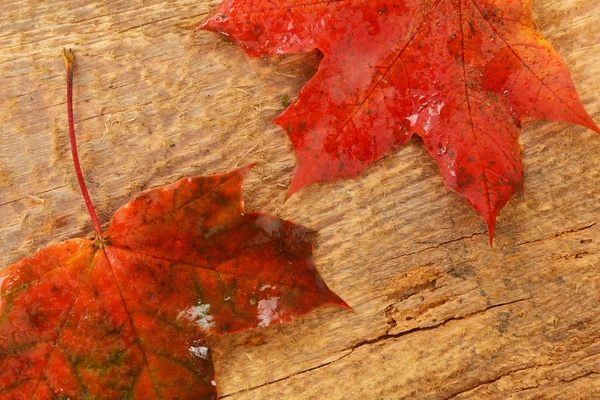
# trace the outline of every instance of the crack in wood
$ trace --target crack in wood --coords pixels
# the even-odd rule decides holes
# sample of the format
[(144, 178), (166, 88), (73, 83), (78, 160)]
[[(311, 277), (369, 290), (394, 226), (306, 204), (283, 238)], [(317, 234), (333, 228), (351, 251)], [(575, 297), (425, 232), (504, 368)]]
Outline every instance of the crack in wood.
[[(313, 367), (302, 370), (278, 379), (245, 389), (232, 392), (219, 397), (222, 399), (241, 393), (253, 391), (260, 388), (286, 380), (302, 374), (326, 367), (335, 363), (349, 356), (358, 348), (383, 342), (395, 339), (421, 331), (426, 331), (435, 329), (452, 321), (463, 320), (467, 318), (481, 314), (493, 309), (526, 301), (533, 299), (533, 297), (527, 297), (506, 302), (495, 304), (485, 308), (463, 316), (450, 318), (442, 321), (434, 326), (415, 328), (402, 332), (388, 335), (389, 327), (385, 334), (376, 338), (359, 342), (338, 352), (346, 352), (346, 353), (332, 361)], [(389, 310), (392, 305), (385, 308)]]
[(487, 235), (487, 232), (475, 232), (473, 234), (441, 242), (432, 246), (426, 247), (422, 249), (394, 256), (381, 261), (377, 263), (377, 265), (384, 264), (391, 261), (421, 253), (431, 250), (433, 250), (445, 245), (452, 243), (459, 242), (465, 240), (471, 239), (477, 236)]
[[(448, 397), (445, 397), (444, 400), (452, 400), (457, 398), (458, 396), (472, 392), (482, 387), (491, 385), (504, 378), (519, 372), (525, 371), (541, 367), (548, 367), (554, 364), (532, 364), (532, 365), (522, 368), (515, 369), (499, 376), (494, 379), (487, 380), (463, 390)], [(569, 383), (594, 375), (600, 375), (600, 372), (591, 371), (570, 379), (561, 379), (560, 382), (565, 382)], [(541, 384), (537, 381), (536, 384), (516, 391), (503, 394), (506, 395), (519, 393), (523, 393), (540, 387), (549, 386), (553, 385)]]
[[(322, 368), (333, 364), (338, 361), (348, 356), (352, 353), (352, 349), (345, 354), (334, 360), (320, 365), (303, 370), (299, 371), (287, 376), (271, 381), (249, 388), (229, 393), (219, 397), (219, 399), (223, 399), (237, 394), (252, 391), (260, 388), (265, 386), (280, 382), (302, 374)], [(350, 349), (345, 349), (341, 351), (349, 350)]]
[[(555, 364), (555, 363), (536, 364), (514, 369), (490, 379), (480, 382), (475, 385), (471, 386), (445, 398), (444, 400), (449, 400), (456, 399), (458, 396), (472, 392), (482, 387), (493, 385), (495, 383), (506, 377), (508, 377), (516, 373), (539, 368), (560, 368), (565, 365), (576, 365), (589, 358), (598, 356), (600, 352), (598, 352), (593, 354), (578, 358), (572, 359), (567, 362)], [(600, 373), (592, 368), (592, 370), (586, 371), (582, 371), (582, 373), (571, 378), (559, 378), (557, 382), (573, 382), (580, 379), (596, 374), (600, 375)], [(519, 393), (542, 386), (552, 386), (547, 384), (540, 384), (536, 378), (536, 384), (513, 392), (509, 394)]]
[(525, 245), (532, 244), (548, 240), (553, 240), (564, 235), (571, 233), (575, 233), (587, 230), (595, 226), (597, 221), (592, 221), (592, 222), (585, 226), (578, 228), (576, 228), (557, 233), (553, 236), (527, 241), (516, 244), (516, 246), (521, 246)]
[[(449, 240), (418, 250), (401, 254), (388, 258), (377, 263), (379, 265), (402, 258), (425, 252), (431, 250), (433, 250), (445, 245), (466, 240), (472, 239), (477, 236), (487, 235), (487, 232), (476, 232), (472, 234)], [(595, 225), (597, 221), (594, 221), (583, 227), (569, 230), (557, 233), (553, 236), (519, 243), (514, 246), (521, 246), (535, 243), (547, 240), (551, 240), (569, 233), (573, 233), (583, 231), (591, 228)]]
[(533, 368), (540, 367), (540, 365), (535, 364), (531, 364), (524, 367), (511, 370), (505, 373), (495, 377), (487, 380), (481, 381), (474, 385), (464, 389), (454, 394), (444, 398), (444, 400), (450, 400), (454, 399), (459, 396), (468, 392), (474, 391), (483, 386), (490, 385), (500, 380), (505, 377), (509, 376), (513, 374)]
[(46, 194), (55, 190), (61, 189), (66, 187), (69, 185), (62, 185), (56, 187), (39, 192), (32, 195), (29, 195), (25, 196), (5, 202), (0, 204), (0, 208), (1, 207), (20, 201), (27, 199), (31, 199), (31, 196), (38, 197), (41, 195)]
[[(467, 318), (482, 314), (493, 309), (522, 302), (533, 299), (533, 297), (527, 297), (491, 305), (483, 309), (479, 310), (460, 316), (451, 317), (440, 321), (434, 325), (425, 327), (418, 327), (392, 334), (387, 333), (391, 327), (387, 330), (385, 334), (373, 339), (370, 339), (359, 342), (349, 348), (353, 351), (356, 349), (364, 346), (395, 339), (410, 334), (421, 331), (426, 331), (435, 329), (449, 322), (467, 319)], [(389, 313), (389, 308), (394, 305), (391, 305), (385, 308)]]

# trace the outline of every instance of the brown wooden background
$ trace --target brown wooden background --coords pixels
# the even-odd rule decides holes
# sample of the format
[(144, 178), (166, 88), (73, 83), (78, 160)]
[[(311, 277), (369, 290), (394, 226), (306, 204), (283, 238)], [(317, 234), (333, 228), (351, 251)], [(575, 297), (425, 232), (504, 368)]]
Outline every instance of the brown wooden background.
[[(193, 33), (185, 28), (201, 21), (218, 0), (160, 1), (0, 0), (0, 267), (7, 266), (46, 244), (91, 233), (91, 226), (74, 177), (68, 144), (61, 48), (70, 46), (75, 52), (75, 112), (83, 169), (102, 222), (106, 222), (117, 208), (138, 192), (190, 175), (219, 173), (253, 162), (259, 163), (244, 185), (247, 210), (269, 212), (319, 230), (316, 259), (325, 280), (356, 312), (326, 307), (286, 325), (211, 340), (214, 347), (220, 394), (228, 399), (475, 399), (486, 398), (545, 399), (600, 399), (600, 136), (580, 127), (542, 122), (531, 123), (522, 130), (526, 194), (514, 197), (500, 215), (494, 248), (490, 248), (482, 219), (461, 199), (444, 189), (436, 167), (418, 139), (378, 163), (358, 179), (308, 187), (284, 203), (284, 197), (294, 168), (294, 156), (283, 131), (269, 122), (282, 110), (281, 94), (294, 98), (318, 66), (316, 54), (273, 59), (249, 59), (235, 46), (205, 32)], [(587, 111), (600, 124), (600, 0), (538, 0), (532, 5), (541, 29), (566, 60)]]

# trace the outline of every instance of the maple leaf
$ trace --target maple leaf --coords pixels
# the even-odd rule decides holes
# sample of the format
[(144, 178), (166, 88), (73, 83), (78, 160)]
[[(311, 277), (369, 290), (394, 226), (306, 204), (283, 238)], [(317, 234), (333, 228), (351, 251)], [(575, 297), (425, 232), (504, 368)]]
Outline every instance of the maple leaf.
[(522, 189), (523, 176), (518, 138), (522, 122), (542, 118), (581, 125), (600, 133), (599, 129), (581, 106), (566, 66), (554, 49), (542, 36), (532, 18), (529, 0), (409, 0), (405, 1), (359, 0), (226, 0), (199, 28), (226, 34), (252, 56), (306, 52), (319, 48), (324, 57), (314, 78), (302, 89), (297, 100), (274, 121), (286, 130), (294, 148), (297, 164), (289, 195), (310, 183), (354, 177), (374, 162), (406, 142), (414, 134), (419, 135), (438, 165), (446, 187), (464, 197), (487, 222), (491, 242), (497, 214), (514, 192)]
[[(0, 272), (0, 397), (9, 399), (86, 398), (137, 398), (215, 399), (217, 395), (210, 351), (205, 339), (207, 334), (225, 334), (288, 321), (323, 304), (348, 306), (327, 288), (314, 266), (312, 255), (313, 231), (266, 214), (244, 212), (241, 183), (251, 166), (221, 175), (186, 178), (167, 186), (151, 190), (136, 197), (115, 213), (106, 232), (102, 232), (83, 182), (76, 155), (71, 104), (71, 84), (68, 80), (69, 124), (77, 174), (95, 227), (95, 240), (74, 239), (47, 247)], [(67, 53), (66, 62), (69, 70), (73, 57)]]

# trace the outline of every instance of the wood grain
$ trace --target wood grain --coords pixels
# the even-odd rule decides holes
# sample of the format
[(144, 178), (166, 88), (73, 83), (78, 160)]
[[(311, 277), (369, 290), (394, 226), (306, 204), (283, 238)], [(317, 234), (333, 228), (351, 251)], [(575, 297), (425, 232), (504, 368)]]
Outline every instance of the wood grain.
[[(318, 67), (318, 54), (250, 60), (240, 49), (208, 32), (194, 33), (186, 28), (202, 20), (218, 1), (85, 1), (81, 0), (19, 1), (0, 0), (0, 243), (0, 266), (7, 266), (48, 243), (91, 234), (91, 224), (76, 184), (69, 155), (61, 49), (68, 46), (75, 51), (75, 117), (84, 172), (101, 221), (106, 223), (117, 208), (138, 192), (190, 175), (219, 173), (253, 162), (259, 163), (244, 186), (247, 210), (269, 212), (319, 230), (316, 260), (326, 282), (356, 310), (352, 312), (326, 307), (286, 325), (224, 337), (212, 337), (221, 397), (233, 399), (600, 399), (600, 136), (580, 127), (542, 122), (525, 125), (522, 134), (526, 194), (514, 197), (500, 214), (494, 247), (490, 249), (483, 221), (464, 201), (444, 189), (435, 165), (418, 139), (378, 163), (357, 179), (307, 187), (284, 203), (295, 159), (283, 130), (269, 122), (282, 110), (282, 93), (294, 98)], [(539, 27), (567, 62), (586, 110), (600, 124), (600, 0), (558, 0), (533, 3)]]

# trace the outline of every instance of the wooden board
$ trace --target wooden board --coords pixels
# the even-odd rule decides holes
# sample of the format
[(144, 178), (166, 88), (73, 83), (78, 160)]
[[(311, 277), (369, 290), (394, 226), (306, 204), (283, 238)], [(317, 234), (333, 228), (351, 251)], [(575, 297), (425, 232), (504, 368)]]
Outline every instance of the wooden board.
[[(270, 59), (249, 59), (237, 47), (207, 32), (193, 33), (186, 28), (200, 21), (218, 1), (167, 0), (87, 1), (80, 0), (20, 1), (0, 0), (0, 58), (0, 266), (7, 266), (48, 243), (90, 234), (92, 228), (74, 178), (68, 144), (61, 48), (70, 47), (76, 52), (75, 111), (83, 170), (102, 222), (133, 195), (188, 175), (220, 173), (252, 162), (259, 163), (244, 185), (247, 210), (272, 213), (319, 230), (316, 260), (326, 283), (354, 308), (354, 312), (327, 307), (285, 325), (219, 338), (211, 337), (222, 399), (472, 399), (491, 398), (540, 399), (600, 399), (600, 136), (580, 127), (542, 122), (525, 125), (522, 136), (526, 194), (513, 197), (500, 215), (494, 248), (490, 248), (482, 219), (461, 199), (444, 188), (435, 165), (419, 140), (414, 140), (355, 179), (308, 187), (284, 203), (284, 197), (294, 169), (294, 156), (283, 130), (269, 122), (282, 110), (282, 93), (293, 98), (317, 69), (317, 54)], [(568, 64), (583, 103), (594, 120), (600, 124), (600, 0), (535, 1), (534, 12), (542, 30)]]

